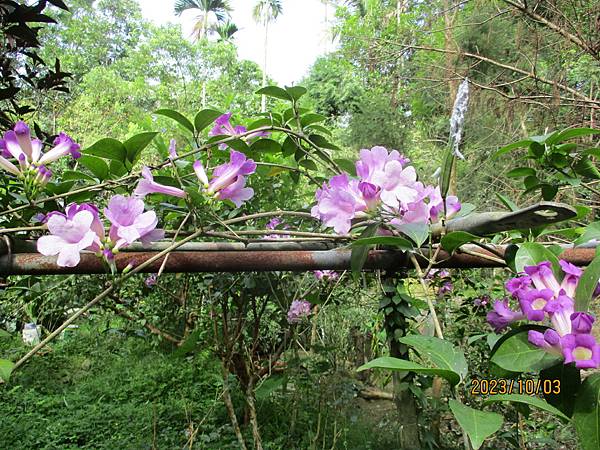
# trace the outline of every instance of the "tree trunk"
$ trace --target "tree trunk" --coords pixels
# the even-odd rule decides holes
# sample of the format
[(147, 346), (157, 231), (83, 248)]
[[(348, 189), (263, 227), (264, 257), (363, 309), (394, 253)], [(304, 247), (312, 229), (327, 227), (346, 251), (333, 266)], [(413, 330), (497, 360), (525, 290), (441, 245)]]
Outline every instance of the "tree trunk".
[[(262, 86), (265, 87), (267, 80), (267, 67), (268, 45), (268, 30), (269, 22), (267, 18), (265, 18), (265, 23), (264, 46), (264, 55), (262, 81)], [(261, 112), (266, 112), (266, 97), (263, 93), (261, 100)]]

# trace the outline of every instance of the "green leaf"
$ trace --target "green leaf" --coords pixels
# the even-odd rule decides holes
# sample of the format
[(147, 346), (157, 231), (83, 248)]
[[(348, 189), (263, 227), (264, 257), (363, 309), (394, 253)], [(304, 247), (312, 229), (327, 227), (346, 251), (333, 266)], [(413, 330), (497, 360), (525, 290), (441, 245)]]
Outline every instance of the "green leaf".
[(559, 281), (563, 279), (563, 274), (556, 256), (542, 245), (534, 242), (527, 242), (520, 245), (515, 258), (515, 265), (517, 272), (522, 272), (525, 266), (534, 265), (544, 261), (550, 261), (552, 264), (553, 272)]
[(531, 144), (532, 140), (530, 139), (526, 139), (524, 140), (518, 141), (507, 145), (501, 148), (494, 154), (494, 158), (518, 148), (528, 147)]
[(327, 117), (320, 114), (313, 113), (309, 113), (302, 116), (300, 121), (301, 125), (303, 128), (313, 124), (321, 122), (327, 119)]
[(452, 385), (456, 385), (460, 380), (459, 375), (451, 370), (425, 367), (412, 361), (390, 357), (379, 357), (359, 367), (356, 371), (362, 371), (375, 368), (380, 369), (385, 369), (397, 371), (407, 371), (434, 376), (439, 376), (447, 380)]
[(128, 173), (128, 169), (121, 162), (114, 160), (110, 162), (109, 170), (110, 168), (110, 174), (114, 174), (117, 178), (123, 176)]
[(142, 151), (146, 148), (158, 133), (156, 132), (144, 132), (133, 136), (123, 143), (124, 147), (126, 148), (127, 154), (127, 158), (133, 165), (138, 161)]
[(264, 138), (265, 139), (260, 139), (253, 143), (250, 147), (250, 151), (254, 151), (268, 153), (276, 153), (281, 152), (282, 148), (281, 144), (275, 140)]
[(161, 115), (172, 119), (179, 123), (182, 126), (188, 130), (193, 134), (194, 132), (194, 126), (189, 119), (188, 119), (182, 114), (174, 110), (168, 109), (160, 109), (156, 111), (155, 110), (155, 114)]
[(290, 101), (294, 100), (293, 99), (292, 95), (285, 90), (279, 87), (275, 86), (267, 86), (256, 91), (256, 94), (280, 99)]
[(454, 163), (454, 153), (452, 147), (448, 146), (445, 153), (441, 168), (440, 181), (440, 190), (442, 198), (445, 199), (449, 190), (451, 173)]
[(575, 291), (575, 311), (587, 311), (589, 304), (592, 299), (594, 291), (600, 278), (600, 247), (596, 248), (595, 257), (587, 267), (580, 278)]
[(520, 167), (511, 170), (505, 174), (507, 177), (514, 178), (530, 176), (534, 176), (536, 175), (536, 171), (532, 168), (526, 167)]
[(324, 137), (320, 135), (316, 134), (312, 134), (308, 137), (314, 144), (321, 148), (329, 149), (334, 150), (339, 150), (339, 147), (338, 147), (330, 142)]
[(600, 134), (600, 129), (584, 128), (574, 128), (572, 129), (564, 130), (560, 132), (549, 140), (548, 144), (552, 144), (579, 137), (586, 136), (596, 134)]
[(249, 131), (259, 128), (266, 127), (270, 127), (274, 124), (270, 118), (261, 118), (251, 123), (247, 128), (248, 132)]
[(505, 401), (525, 404), (544, 410), (553, 414), (564, 420), (569, 421), (569, 418), (562, 412), (542, 399), (531, 395), (515, 394), (506, 394), (502, 395), (493, 395), (489, 397), (484, 401), (484, 405), (496, 402), (501, 402)]
[(582, 152), (583, 155), (588, 155), (593, 156), (597, 158), (600, 157), (600, 148), (590, 148), (583, 151)]
[(247, 154), (250, 150), (250, 148), (243, 140), (239, 139), (233, 139), (231, 140), (226, 142), (225, 145), (226, 145), (234, 150)]
[(546, 184), (542, 184), (541, 187), (541, 191), (543, 200), (548, 201), (552, 201), (556, 195), (558, 191), (558, 186), (556, 185)]
[(195, 129), (198, 134), (201, 132), (223, 114), (218, 111), (210, 109), (205, 109), (198, 112), (195, 117), (194, 120)]
[(109, 172), (109, 168), (105, 161), (95, 156), (83, 155), (77, 160), (79, 164), (83, 166), (92, 172), (92, 174), (102, 181), (108, 177)]
[[(351, 270), (356, 273), (361, 271), (366, 261), (368, 256), (368, 252), (373, 248), (373, 245), (364, 245), (360, 246), (352, 247), (351, 256)], [(379, 226), (378, 224), (371, 224), (365, 228), (359, 237), (359, 239), (363, 239), (375, 236), (376, 233)]]
[(391, 236), (375, 236), (373, 237), (365, 238), (354, 241), (351, 244), (352, 247), (358, 246), (371, 245), (386, 245), (396, 247), (402, 250), (409, 250), (413, 249), (412, 243), (404, 238)]
[(492, 435), (500, 429), (503, 423), (503, 417), (499, 414), (491, 412), (477, 410), (467, 406), (454, 399), (449, 399), (449, 405), (451, 410), (459, 424), (469, 437), (472, 446), (474, 450), (479, 449), (483, 443), (485, 439)]
[(506, 264), (513, 272), (517, 272), (517, 270), (515, 264), (515, 259), (519, 248), (517, 245), (513, 244), (509, 244), (506, 249), (504, 253), (504, 257)]
[(88, 148), (81, 152), (85, 155), (90, 155), (123, 162), (127, 159), (127, 150), (121, 142), (115, 139), (109, 138), (105, 138), (98, 141)]
[(519, 209), (518, 207), (511, 199), (504, 195), (500, 193), (497, 192), (495, 193), (498, 198), (503, 204), (505, 206), (511, 211), (516, 211)]
[(4, 359), (0, 359), (0, 379), (4, 381), (6, 383), (8, 382), (12, 372), (15, 364), (12, 361)]
[(307, 89), (301, 86), (293, 86), (291, 87), (285, 87), (285, 91), (296, 101), (298, 101), (301, 97), (307, 93)]
[(456, 232), (451, 232), (442, 237), (441, 242), (442, 248), (450, 253), (452, 253), (460, 246), (469, 242), (478, 241), (479, 237), (467, 232), (461, 231), (454, 231)]
[(576, 395), (581, 385), (581, 381), (580, 370), (576, 368), (574, 364), (564, 364), (562, 361), (557, 364), (549, 368), (540, 371), (540, 378), (543, 382), (547, 380), (551, 383), (553, 388), (558, 384), (558, 393), (553, 389), (549, 393), (544, 392), (544, 397), (547, 402), (561, 411), (567, 416), (572, 417)]
[(490, 361), (496, 364), (502, 368), (514, 372), (533, 372), (545, 369), (554, 365), (561, 361), (562, 357), (551, 354), (539, 348), (534, 346), (528, 342), (528, 335), (527, 331), (521, 331), (504, 340), (493, 354)]
[(286, 381), (286, 376), (276, 374), (269, 377), (263, 381), (256, 387), (255, 391), (255, 395), (257, 400), (262, 400), (267, 398), (278, 389), (282, 387)]
[(292, 137), (288, 136), (284, 141), (282, 145), (282, 153), (284, 157), (287, 157), (295, 154), (297, 147), (296, 143)]
[(419, 223), (405, 223), (407, 224), (396, 225), (395, 228), (407, 236), (414, 241), (417, 247), (421, 247), (426, 240), (428, 239), (429, 235), (429, 228), (427, 224)]
[(85, 173), (78, 171), (70, 170), (66, 170), (62, 175), (62, 180), (64, 181), (75, 180), (84, 180), (89, 181), (96, 182), (96, 179)]
[(573, 169), (576, 174), (587, 178), (596, 179), (600, 179), (600, 172), (588, 157), (583, 157), (576, 162), (573, 166)]
[(427, 356), (437, 368), (451, 371), (459, 375), (460, 379), (464, 380), (468, 373), (468, 366), (463, 352), (455, 347), (449, 342), (445, 340), (430, 336), (416, 335), (410, 335), (398, 339), (398, 341), (412, 347), (422, 356)]
[(540, 158), (544, 155), (545, 151), (545, 147), (543, 144), (533, 141), (532, 141), (529, 146), (528, 154), (531, 158), (535, 159), (539, 159)]
[(582, 236), (575, 240), (574, 244), (577, 246), (584, 244), (592, 240), (596, 239), (600, 239), (600, 222), (593, 222), (585, 227), (585, 230)]
[(196, 348), (200, 340), (201, 334), (201, 329), (197, 329), (190, 333), (186, 339), (173, 353), (173, 357), (182, 357), (189, 353), (193, 352)]
[(356, 171), (355, 162), (351, 160), (347, 159), (334, 159), (334, 162), (343, 170), (352, 176), (356, 176)]
[(585, 379), (576, 397), (573, 420), (579, 439), (579, 445), (582, 450), (596, 450), (600, 448), (600, 374), (594, 373)]
[(301, 161), (300, 160), (299, 165), (307, 169), (308, 170), (314, 171), (318, 170), (318, 168), (316, 164), (313, 160), (305, 159)]

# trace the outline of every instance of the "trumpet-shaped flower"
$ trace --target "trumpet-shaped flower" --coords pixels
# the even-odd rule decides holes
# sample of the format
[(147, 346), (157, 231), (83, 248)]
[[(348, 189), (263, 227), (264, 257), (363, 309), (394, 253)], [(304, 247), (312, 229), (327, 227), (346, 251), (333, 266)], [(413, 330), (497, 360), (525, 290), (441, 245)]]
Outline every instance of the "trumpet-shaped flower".
[[(24, 122), (20, 121), (15, 124), (13, 130), (6, 131), (0, 142), (2, 153), (0, 157), (0, 168), (16, 176), (32, 182), (34, 185), (43, 186), (48, 182), (52, 172), (44, 166), (70, 153), (74, 159), (81, 156), (79, 151), (80, 147), (66, 133), (61, 133), (54, 141), (54, 147), (46, 153), (42, 153), (43, 143), (38, 139), (32, 139), (29, 127)], [(15, 159), (18, 165), (11, 162), (11, 158)]]
[[(215, 120), (215, 124), (208, 134), (210, 136), (238, 136), (247, 132), (247, 128), (241, 125), (233, 126), (230, 121), (232, 114), (233, 113), (229, 112), (220, 116)], [(259, 137), (265, 137), (271, 135), (267, 132), (262, 131), (260, 132), (250, 133), (243, 138), (246, 140), (250, 140)], [(227, 144), (223, 143), (219, 145), (220, 150), (227, 148)]]
[(139, 198), (116, 195), (110, 199), (108, 207), (104, 209), (105, 216), (111, 223), (109, 234), (111, 241), (115, 243), (114, 248), (119, 249), (130, 244), (139, 239), (143, 243), (147, 243), (162, 238), (165, 233), (161, 230), (156, 229), (158, 221), (155, 211), (150, 211), (144, 212), (144, 202)]
[(533, 266), (525, 266), (524, 269), (525, 273), (530, 276), (533, 283), (538, 289), (549, 289), (553, 291), (555, 295), (559, 295), (561, 289), (560, 285), (553, 272), (551, 263), (549, 261), (545, 261)]
[(540, 290), (529, 290), (522, 295), (519, 300), (521, 308), (527, 317), (528, 320), (535, 321), (543, 321), (545, 316), (545, 309), (547, 305), (551, 300), (553, 296), (553, 292), (549, 289), (544, 289)]
[(308, 316), (311, 312), (311, 305), (308, 301), (302, 300), (294, 300), (291, 305), (288, 311), (287, 317), (288, 323), (292, 324), (300, 322), (303, 318)]
[(488, 312), (487, 316), (487, 320), (496, 332), (502, 331), (504, 329), (511, 323), (516, 321), (525, 319), (525, 315), (519, 312), (510, 309), (507, 300), (497, 300), (493, 306), (493, 311)]
[[(528, 336), (529, 342), (551, 353), (564, 356), (564, 363), (568, 364), (574, 362), (577, 368), (597, 368), (600, 364), (600, 347), (591, 333), (595, 319), (588, 312), (574, 311), (575, 305), (573, 297), (582, 273), (581, 269), (566, 261), (558, 260), (564, 276), (561, 284), (558, 282), (549, 261), (544, 261), (534, 266), (526, 266), (524, 269), (527, 275), (510, 279), (505, 286), (514, 298), (518, 298), (522, 311), (527, 319), (540, 322), (548, 318), (552, 327), (547, 329), (543, 333), (533, 330), (529, 331)], [(488, 322), (497, 330), (502, 328), (502, 315), (491, 311), (488, 315)]]
[(562, 337), (561, 342), (563, 353), (565, 360), (565, 364), (575, 362), (575, 366), (580, 369), (591, 368), (597, 368), (600, 364), (600, 347), (593, 336), (589, 334), (570, 334)]
[(254, 194), (254, 189), (245, 186), (246, 180), (245, 176), (249, 175), (255, 172), (256, 168), (256, 163), (252, 160), (247, 158), (243, 153), (232, 150), (230, 153), (230, 161), (214, 168), (210, 182), (203, 165), (199, 160), (195, 162), (193, 166), (196, 174), (203, 187), (203, 191), (210, 196), (220, 200), (231, 200), (238, 208), (242, 205), (244, 201), (251, 199)]
[(58, 255), (57, 262), (58, 266), (72, 267), (76, 266), (80, 260), (80, 252), (91, 247), (99, 242), (98, 236), (94, 230), (92, 230), (92, 225), (95, 219), (93, 213), (87, 210), (81, 210), (70, 215), (70, 217), (59, 214), (53, 214), (48, 218), (47, 223), (50, 235), (40, 237), (37, 242), (37, 248), (40, 253), (47, 256)]
[[(343, 174), (332, 177), (329, 183), (324, 183), (322, 187), (316, 191), (316, 196), (318, 203), (312, 208), (311, 213), (312, 216), (320, 219), (326, 227), (331, 227), (338, 233), (345, 234), (350, 230), (352, 219), (356, 217), (358, 213), (363, 212), (367, 210), (367, 202), (363, 197), (363, 193), (359, 187), (359, 180), (350, 180), (347, 174)], [(364, 190), (371, 194), (370, 188), (363, 187)]]
[(184, 190), (174, 187), (168, 186), (155, 182), (152, 173), (148, 167), (144, 166), (141, 173), (143, 178), (139, 181), (134, 193), (135, 196), (142, 198), (149, 194), (157, 193), (162, 194), (169, 195), (181, 198), (185, 198), (186, 194)]

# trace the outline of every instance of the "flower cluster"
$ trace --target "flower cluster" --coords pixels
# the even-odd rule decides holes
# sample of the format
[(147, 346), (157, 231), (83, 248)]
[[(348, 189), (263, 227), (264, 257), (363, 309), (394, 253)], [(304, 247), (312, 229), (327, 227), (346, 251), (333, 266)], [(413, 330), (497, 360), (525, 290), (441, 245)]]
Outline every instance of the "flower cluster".
[(591, 332), (595, 318), (586, 312), (575, 312), (574, 307), (574, 294), (582, 273), (581, 269), (561, 259), (560, 264), (565, 276), (560, 283), (553, 273), (551, 264), (548, 260), (533, 266), (526, 266), (522, 275), (507, 281), (506, 287), (511, 296), (519, 302), (520, 311), (510, 310), (507, 299), (496, 301), (493, 308), (487, 315), (487, 319), (497, 332), (505, 328), (512, 322), (525, 319), (536, 322), (541, 322), (548, 318), (551, 326), (543, 332), (530, 330), (528, 336), (529, 342), (549, 352), (564, 356), (565, 364), (574, 362), (577, 368), (596, 368), (600, 366), (600, 348)]
[[(23, 180), (28, 193), (34, 194), (38, 188), (46, 185), (53, 173), (45, 166), (69, 153), (74, 159), (81, 157), (80, 148), (67, 134), (61, 132), (53, 142), (54, 147), (44, 154), (42, 141), (36, 138), (32, 139), (30, 129), (24, 121), (18, 121), (13, 129), (4, 133), (3, 139), (0, 139), (0, 148), (1, 152), (0, 163), (1, 168)], [(11, 162), (10, 159), (14, 159), (16, 163)]]
[(139, 240), (143, 243), (148, 243), (162, 238), (164, 234), (162, 230), (157, 229), (158, 220), (155, 211), (144, 211), (145, 207), (144, 202), (139, 198), (116, 195), (109, 200), (108, 207), (104, 209), (104, 216), (111, 223), (107, 237), (97, 206), (90, 204), (72, 204), (67, 207), (64, 213), (56, 211), (49, 213), (46, 218), (47, 225), (50, 235), (40, 237), (37, 242), (37, 250), (42, 254), (48, 256), (58, 255), (57, 262), (58, 266), (75, 267), (80, 261), (80, 253), (85, 250), (94, 252), (97, 256), (103, 258), (114, 269), (114, 256), (121, 249)]
[(230, 162), (215, 167), (212, 172), (212, 179), (209, 181), (205, 168), (200, 160), (194, 162), (193, 167), (196, 174), (201, 183), (201, 188), (203, 192), (211, 198), (219, 200), (231, 200), (238, 208), (246, 201), (252, 198), (254, 194), (253, 188), (245, 187), (246, 180), (246, 176), (255, 172), (256, 168), (256, 163), (252, 160), (247, 158), (243, 153), (232, 150), (230, 153)]
[[(241, 125), (234, 126), (229, 122), (233, 113), (229, 112), (220, 116), (215, 120), (215, 124), (208, 134), (210, 136), (239, 136), (247, 132), (247, 128)], [(269, 136), (269, 132), (255, 132), (245, 136), (244, 139), (249, 140), (256, 138)], [(227, 149), (227, 145), (223, 143), (218, 146), (222, 150)]]
[(335, 271), (331, 270), (316, 270), (314, 271), (313, 271), (315, 278), (320, 281), (328, 281), (326, 282), (337, 280), (339, 277), (339, 273)]
[[(417, 175), (414, 167), (408, 165), (409, 161), (396, 150), (389, 151), (383, 147), (377, 146), (370, 150), (364, 149), (360, 151), (360, 158), (356, 163), (357, 179), (352, 179), (345, 173), (335, 176), (316, 191), (317, 204), (312, 209), (311, 214), (322, 221), (326, 227), (332, 227), (338, 233), (346, 233), (350, 230), (352, 219), (374, 215), (381, 211), (393, 226), (409, 223), (425, 223), (437, 221), (444, 207), (439, 187), (427, 186), (417, 180)], [(449, 217), (460, 209), (460, 203), (456, 197), (450, 195), (446, 200), (446, 211)]]
[(287, 314), (288, 323), (293, 324), (298, 323), (305, 317), (309, 316), (311, 313), (311, 306), (310, 302), (303, 300), (294, 300), (291, 304)]
[[(270, 220), (266, 225), (266, 229), (271, 230), (277, 230), (277, 227), (281, 226), (280, 230), (285, 230), (289, 228), (288, 225), (283, 222), (283, 220), (277, 217), (275, 217), (270, 219)], [(266, 235), (267, 238), (272, 239), (277, 239), (284, 238), (290, 236), (287, 234), (277, 234), (273, 233), (273, 234)]]

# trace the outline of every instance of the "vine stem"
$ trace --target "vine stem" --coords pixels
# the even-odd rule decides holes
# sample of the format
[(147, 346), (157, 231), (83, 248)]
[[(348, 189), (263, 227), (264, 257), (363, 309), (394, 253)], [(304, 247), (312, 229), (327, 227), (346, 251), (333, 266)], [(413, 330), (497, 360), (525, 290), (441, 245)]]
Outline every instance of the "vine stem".
[(22, 227), (10, 228), (0, 229), (0, 234), (14, 233), (18, 232), (27, 231), (32, 231), (43, 230), (47, 229), (47, 225), (43, 223), (43, 225), (27, 227)]
[(66, 320), (61, 326), (51, 333), (43, 340), (33, 348), (25, 355), (14, 364), (13, 371), (20, 367), (40, 350), (43, 348), (78, 318), (113, 292), (116, 286), (129, 278), (157, 260), (174, 250), (185, 243), (190, 241), (203, 234), (204, 229), (198, 228), (194, 233), (183, 239), (174, 243), (167, 248), (125, 274), (122, 274), (120, 278), (111, 284), (104, 290), (82, 308)]
[(422, 289), (423, 289), (433, 322), (434, 322), (434, 327), (438, 338), (444, 339), (442, 329), (436, 313), (435, 308), (428, 292), (428, 288), (426, 284), (424, 279), (424, 275), (420, 266), (416, 258), (412, 252), (410, 258), (416, 271), (420, 281)]

